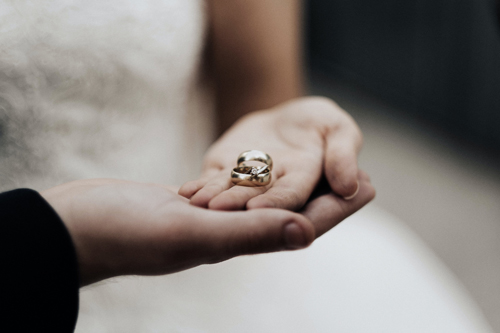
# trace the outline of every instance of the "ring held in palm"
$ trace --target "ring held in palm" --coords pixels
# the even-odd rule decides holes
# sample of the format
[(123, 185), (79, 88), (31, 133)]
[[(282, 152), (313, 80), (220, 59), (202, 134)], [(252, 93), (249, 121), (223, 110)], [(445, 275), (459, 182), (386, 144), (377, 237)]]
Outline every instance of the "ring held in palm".
[[(273, 164), (272, 159), (268, 154), (257, 150), (251, 150), (241, 153), (238, 157), (237, 162), (238, 166), (231, 171), (231, 179), (234, 184), (244, 186), (264, 186), (270, 184), (272, 177), (271, 172)], [(250, 166), (245, 162), (255, 161), (265, 164), (262, 166)]]

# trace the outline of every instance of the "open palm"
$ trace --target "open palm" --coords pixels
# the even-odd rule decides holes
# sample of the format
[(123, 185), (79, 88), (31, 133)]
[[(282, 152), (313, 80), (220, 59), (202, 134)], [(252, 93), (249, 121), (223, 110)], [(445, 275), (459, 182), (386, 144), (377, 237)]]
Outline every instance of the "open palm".
[(360, 172), (361, 193), (352, 201), (345, 201), (330, 193), (321, 193), (307, 204), (300, 213), (277, 209), (257, 209), (249, 211), (225, 212), (204, 209), (190, 205), (188, 200), (176, 194), (174, 189), (166, 186), (109, 179), (82, 180), (60, 185), (40, 193), (57, 212), (69, 231), (76, 248), (82, 285), (91, 283), (114, 276), (131, 274), (150, 275), (165, 274), (183, 270), (202, 264), (215, 263), (240, 255), (304, 248), (315, 239), (364, 205), (374, 197), (374, 191), (366, 174)]
[[(352, 118), (334, 103), (327, 99), (314, 97), (300, 99), (280, 105), (272, 109), (253, 113), (241, 119), (212, 146), (206, 156), (203, 171), (200, 179), (186, 183), (179, 189), (179, 194), (189, 199), (193, 205), (219, 210), (234, 210), (270, 207), (297, 210), (305, 204), (324, 173), (334, 193), (342, 197), (350, 197), (359, 190), (357, 159), (362, 143), (361, 132)], [(273, 179), (269, 185), (260, 187), (233, 186), (230, 180), (230, 172), (236, 165), (236, 160), (239, 154), (247, 150), (262, 150), (273, 158), (274, 168), (272, 172)]]

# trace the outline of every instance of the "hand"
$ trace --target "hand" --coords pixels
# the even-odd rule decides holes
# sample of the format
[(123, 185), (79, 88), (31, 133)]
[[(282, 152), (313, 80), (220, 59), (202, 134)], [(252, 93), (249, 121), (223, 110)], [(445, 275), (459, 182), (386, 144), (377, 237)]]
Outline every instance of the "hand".
[(114, 276), (132, 274), (153, 275), (170, 273), (190, 268), (202, 264), (219, 262), (238, 255), (301, 248), (310, 244), (314, 238), (314, 227), (308, 219), (299, 214), (282, 210), (255, 210), (251, 212), (224, 212), (210, 211), (189, 205), (188, 200), (178, 195), (168, 187), (109, 179), (97, 179), (77, 181), (61, 185), (40, 193), (56, 211), (67, 227), (75, 245), (78, 259), (82, 285), (91, 283)]
[[(179, 190), (179, 194), (189, 199), (193, 205), (219, 210), (234, 210), (272, 207), (297, 211), (305, 204), (323, 174), (325, 175), (333, 191), (341, 197), (348, 198), (354, 197), (359, 189), (358, 176), (357, 157), (362, 145), (362, 134), (353, 119), (337, 105), (327, 98), (303, 98), (286, 103), (266, 111), (255, 112), (242, 118), (211, 147), (205, 158), (201, 179), (185, 183)], [(230, 172), (236, 165), (236, 159), (241, 152), (252, 149), (260, 150), (267, 153), (273, 158), (274, 168), (272, 172), (273, 178), (271, 184), (263, 187), (255, 187), (233, 186), (230, 180)]]
[(375, 197), (375, 190), (370, 182), (370, 178), (363, 170), (358, 171), (359, 187), (359, 191), (355, 198), (351, 200), (346, 200), (333, 193), (326, 179), (322, 178), (304, 207), (299, 213), (309, 219), (313, 223), (315, 231), (315, 237), (318, 238), (349, 216), (363, 207)]
[(354, 200), (347, 202), (331, 194), (322, 195), (310, 202), (301, 214), (279, 209), (258, 209), (240, 212), (227, 212), (211, 211), (190, 205), (187, 199), (175, 194), (175, 189), (164, 186), (107, 179), (84, 180), (63, 184), (40, 193), (56, 211), (68, 229), (76, 248), (82, 286), (91, 283), (114, 276), (131, 274), (150, 275), (166, 274), (209, 263), (216, 263), (239, 255), (298, 249), (308, 246), (314, 239), (360, 208), (373, 198), (374, 192), (366, 175), (361, 174), (360, 193)]

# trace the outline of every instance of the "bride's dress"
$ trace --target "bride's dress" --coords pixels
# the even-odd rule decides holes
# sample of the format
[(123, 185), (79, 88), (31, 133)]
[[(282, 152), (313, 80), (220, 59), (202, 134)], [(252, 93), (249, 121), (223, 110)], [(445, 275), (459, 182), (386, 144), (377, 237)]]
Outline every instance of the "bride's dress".
[[(203, 153), (213, 138), (210, 91), (204, 86), (200, 63), (206, 22), (206, 9), (202, 0), (86, 0), (16, 1), (0, 0), (0, 190), (28, 186), (40, 190), (71, 180), (94, 177), (122, 178), (131, 180), (177, 184), (197, 177)], [(78, 332), (491, 332), (478, 308), (446, 267), (399, 221), (372, 205), (359, 212), (322, 237), (307, 250), (237, 258), (223, 263), (160, 277), (124, 277), (105, 281), (81, 290)]]

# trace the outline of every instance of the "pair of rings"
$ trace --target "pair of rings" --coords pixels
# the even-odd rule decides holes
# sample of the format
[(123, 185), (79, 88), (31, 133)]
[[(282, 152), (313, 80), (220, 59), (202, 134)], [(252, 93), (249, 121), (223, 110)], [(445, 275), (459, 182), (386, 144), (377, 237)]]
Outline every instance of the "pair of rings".
[[(272, 177), (271, 172), (273, 165), (272, 158), (266, 153), (256, 150), (250, 150), (242, 153), (238, 156), (237, 163), (237, 167), (231, 171), (231, 180), (234, 184), (244, 186), (264, 186), (270, 184)], [(246, 164), (246, 162), (254, 161), (262, 163), (264, 164), (261, 166), (251, 166)]]

